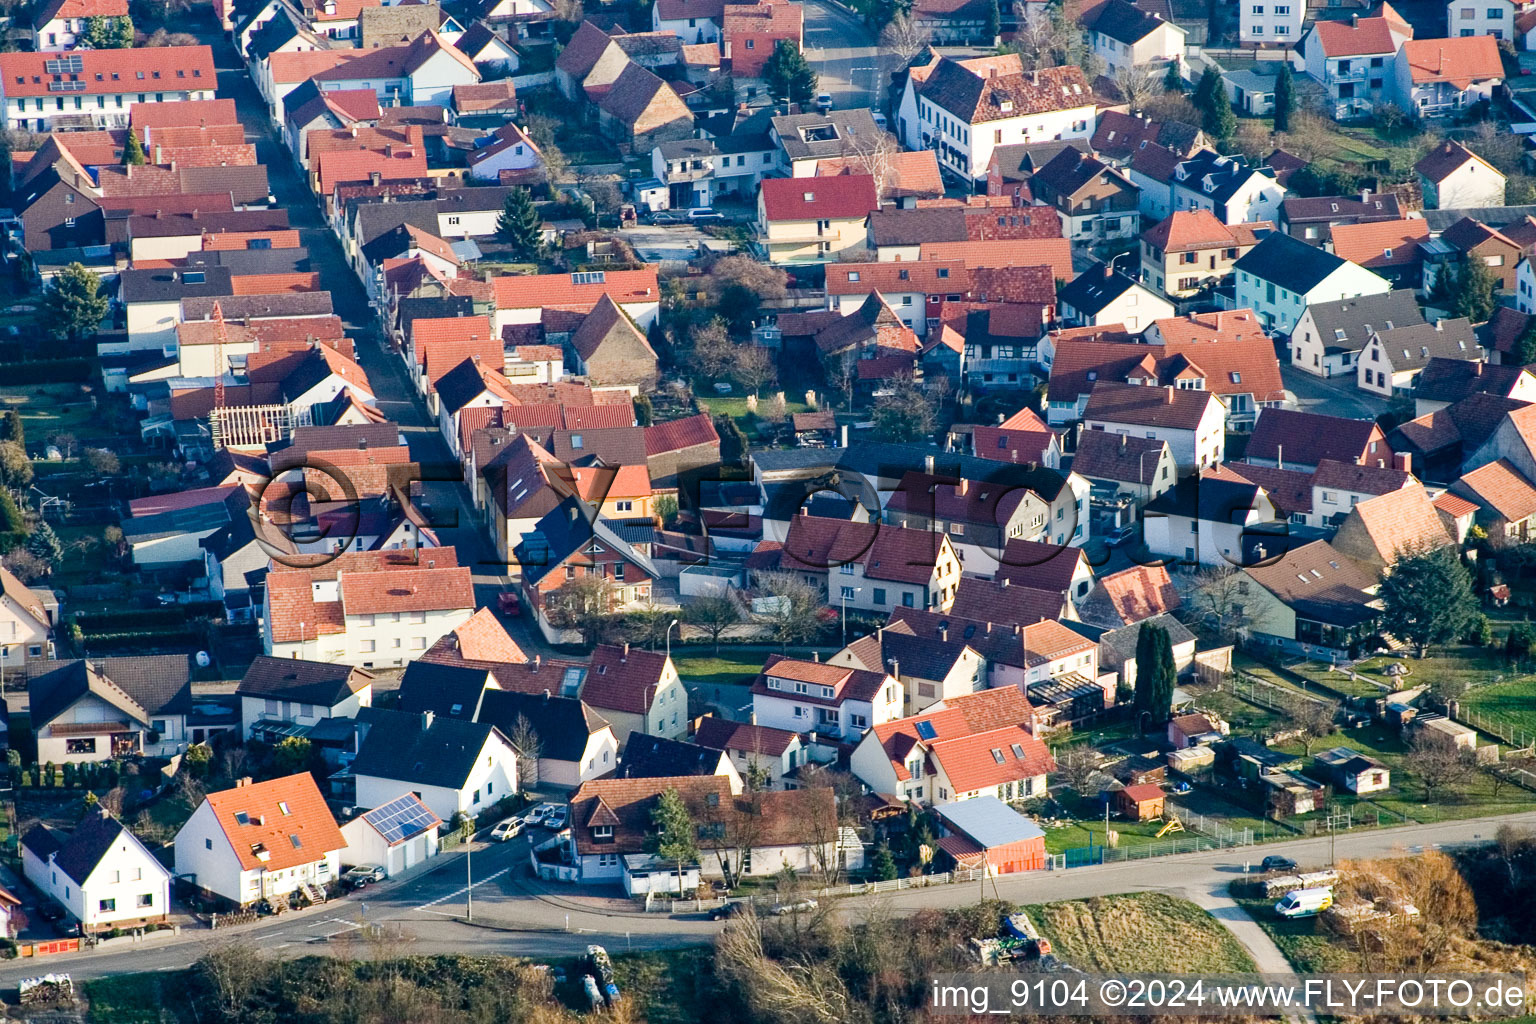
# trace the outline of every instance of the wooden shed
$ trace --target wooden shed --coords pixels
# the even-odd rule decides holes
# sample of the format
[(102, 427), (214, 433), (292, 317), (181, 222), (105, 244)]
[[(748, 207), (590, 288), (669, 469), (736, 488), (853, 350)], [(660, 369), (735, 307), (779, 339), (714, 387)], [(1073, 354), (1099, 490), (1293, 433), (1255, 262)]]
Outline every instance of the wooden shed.
[(1159, 786), (1148, 784), (1139, 784), (1126, 787), (1115, 792), (1113, 797), (1117, 813), (1129, 820), (1136, 821), (1145, 821), (1163, 817), (1165, 794)]

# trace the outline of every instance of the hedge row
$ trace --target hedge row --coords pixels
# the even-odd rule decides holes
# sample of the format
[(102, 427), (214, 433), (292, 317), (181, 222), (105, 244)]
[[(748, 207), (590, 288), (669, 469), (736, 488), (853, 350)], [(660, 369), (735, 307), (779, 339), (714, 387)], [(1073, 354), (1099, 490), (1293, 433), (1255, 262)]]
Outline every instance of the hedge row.
[(219, 602), (203, 601), (163, 608), (147, 609), (134, 609), (80, 613), (74, 618), (85, 633), (99, 632), (104, 633), (120, 632), (135, 629), (152, 629), (168, 626), (184, 626), (187, 619), (201, 616), (222, 617), (223, 607)]
[(9, 385), (22, 385), (56, 383), (88, 382), (96, 375), (96, 361), (85, 358), (68, 358), (19, 362), (0, 362), (0, 380)]
[(199, 646), (204, 644), (206, 639), (204, 633), (185, 630), (147, 633), (142, 631), (135, 632), (83, 633), (83, 641), (88, 648), (132, 646), (150, 640), (159, 646)]

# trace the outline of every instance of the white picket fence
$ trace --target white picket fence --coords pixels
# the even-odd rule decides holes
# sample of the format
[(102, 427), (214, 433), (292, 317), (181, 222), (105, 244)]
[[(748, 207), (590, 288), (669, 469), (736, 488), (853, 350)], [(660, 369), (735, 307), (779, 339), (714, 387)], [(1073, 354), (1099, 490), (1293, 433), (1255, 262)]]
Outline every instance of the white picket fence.
[(699, 900), (672, 900), (668, 906), (657, 900), (647, 909), (678, 914), (706, 912), (717, 908), (729, 902), (749, 902), (759, 907), (769, 907), (784, 900), (809, 896), (818, 898), (862, 895), (976, 881), (983, 876), (985, 870), (977, 868), (881, 881), (858, 883), (801, 891), (790, 897), (769, 893), (746, 897)]

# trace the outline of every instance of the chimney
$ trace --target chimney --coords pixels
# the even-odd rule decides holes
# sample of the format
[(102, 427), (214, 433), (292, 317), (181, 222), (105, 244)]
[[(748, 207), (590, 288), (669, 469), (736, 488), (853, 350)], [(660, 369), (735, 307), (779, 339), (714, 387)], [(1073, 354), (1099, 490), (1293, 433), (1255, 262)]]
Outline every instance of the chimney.
[(890, 675), (899, 682), (901, 679), (899, 665), (899, 660), (893, 659)]
[(424, 731), (430, 729), (434, 720), (434, 712), (430, 710), (422, 711), (421, 718), (421, 723)]
[(537, 672), (541, 665), (541, 655), (536, 654), (533, 663), (533, 671)]
[(934, 456), (930, 454), (924, 456), (924, 465), (925, 473), (932, 475), (935, 471), (935, 463)]
[(375, 187), (380, 185), (382, 180), (381, 172), (375, 170), (370, 172), (370, 184)]
[(1436, 321), (1435, 328), (1437, 332), (1443, 333), (1443, 320)]
[(1004, 588), (1010, 586), (1011, 582), (1011, 577), (1004, 577), (1000, 582), (1000, 586)]
[(947, 637), (948, 629), (947, 625), (940, 625), (940, 636), (941, 642), (947, 643)]
[(957, 497), (963, 497), (966, 495), (968, 488), (968, 480), (962, 477), (957, 484), (955, 489)]
[(1406, 452), (1398, 452), (1393, 454), (1393, 463), (1395, 468), (1405, 473), (1411, 473), (1412, 469), (1411, 464), (1411, 454)]
[(1128, 446), (1128, 435), (1124, 434), (1120, 434), (1122, 451), (1126, 450)]
[(543, 698), (546, 702), (550, 699), (551, 695), (550, 689), (546, 688), (542, 691), (543, 695)]
[(749, 724), (753, 726), (757, 725), (757, 718), (755, 710), (750, 712), (749, 713)]
[(1443, 72), (1443, 65), (1444, 51), (1442, 46), (1437, 51), (1438, 57), (1437, 62), (1436, 73), (1439, 74)]
[(1369, 188), (1363, 188), (1360, 193), (1360, 200), (1363, 204), (1369, 202), (1371, 192)]
[(248, 776), (239, 778), (235, 782), (235, 788), (244, 788), (250, 786), (252, 783), (252, 778)]
[(384, 149), (384, 156), (388, 159), (393, 159), (395, 154), (394, 149), (394, 145), (391, 143), (387, 143)]
[(849, 432), (849, 425), (845, 423), (841, 425), (840, 432), (840, 444), (842, 448), (847, 448), (849, 444), (848, 434)]
[(1170, 386), (1165, 388), (1166, 404), (1171, 405), (1174, 403), (1174, 388)]
[(819, 652), (813, 652), (813, 662), (819, 663)]
[(1283, 445), (1277, 444), (1277, 457), (1276, 455), (1277, 468), (1284, 469), (1283, 458)]
[(1357, 28), (1358, 26), (1359, 17), (1358, 14), (1351, 14), (1350, 20), (1352, 28)]
[(1103, 275), (1106, 279), (1110, 279), (1114, 273), (1112, 265), (1106, 263), (1103, 268)]
[(358, 133), (357, 125), (354, 123), (350, 129), (350, 135), (352, 138), (356, 138)]
[(623, 646), (623, 653), (621, 657), (621, 664), (627, 663), (627, 657), (629, 649), (629, 643), (626, 641)]

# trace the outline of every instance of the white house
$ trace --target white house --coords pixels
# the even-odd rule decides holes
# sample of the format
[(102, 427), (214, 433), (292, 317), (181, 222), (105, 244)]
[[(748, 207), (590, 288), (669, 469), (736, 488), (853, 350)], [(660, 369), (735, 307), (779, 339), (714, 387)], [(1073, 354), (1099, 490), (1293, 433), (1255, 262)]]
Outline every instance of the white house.
[(454, 87), (478, 83), (482, 76), (470, 57), (437, 32), (430, 30), (410, 43), (359, 51), (332, 67), (314, 73), (312, 77), (323, 91), (374, 89), (381, 105), (435, 105), (452, 108)]
[(1301, 38), (1303, 22), (1308, 6), (1305, 0), (1284, 0), (1278, 3), (1273, 0), (1250, 0), (1239, 5), (1235, 15), (1238, 19), (1239, 41), (1244, 44), (1267, 44), (1292, 46)]
[(1328, 377), (1355, 372), (1360, 353), (1373, 331), (1425, 323), (1413, 289), (1398, 289), (1390, 292), (1309, 305), (1299, 319), (1290, 339), (1291, 365), (1317, 376)]
[(727, 752), (742, 779), (762, 778), (764, 788), (774, 789), (788, 788), (786, 783), (798, 767), (810, 760), (807, 745), (796, 732), (728, 720), (712, 715), (707, 715), (698, 720), (694, 740), (698, 745)]
[(1447, 22), (1447, 36), (1451, 38), (1478, 36), (1489, 36), (1496, 40), (1515, 39), (1514, 19), (1518, 9), (1516, 4), (1510, 0), (1449, 0), (1446, 6)]
[(904, 708), (904, 686), (896, 677), (880, 671), (861, 670), (772, 655), (752, 687), (753, 713), (759, 725), (800, 733), (815, 732), (839, 741), (856, 742), (870, 727), (901, 716)]
[(1108, 75), (1112, 78), (1122, 69), (1182, 60), (1185, 49), (1186, 31), (1157, 13), (1143, 10), (1125, 0), (1109, 0), (1098, 11), (1092, 22), (1087, 25), (1090, 44), (1094, 53), (1104, 61)]
[(1490, 101), (1496, 88), (1502, 84), (1504, 76), (1503, 65), (1495, 37), (1487, 34), (1459, 38), (1407, 40), (1394, 59), (1392, 96), (1395, 103), (1410, 114), (1429, 117), (1456, 114), (1481, 101)]
[(1111, 265), (1094, 264), (1059, 290), (1059, 316), (1064, 323), (1080, 326), (1105, 326), (1121, 324), (1132, 333), (1145, 329), (1157, 320), (1175, 316), (1177, 311), (1171, 302), (1132, 278), (1112, 270)]
[(660, 299), (656, 265), (633, 270), (575, 272), (569, 274), (503, 275), (493, 279), (496, 307), (494, 328), (500, 334), (508, 325), (540, 323), (545, 307), (556, 305), (587, 313), (596, 305), (599, 296), (606, 294), (632, 319), (641, 331), (648, 331), (658, 314)]
[(296, 892), (311, 894), (339, 878), (340, 855), (347, 845), (309, 771), (258, 783), (242, 778), (234, 788), (208, 795), (178, 832), (174, 841), (176, 875), (205, 892), (242, 908), (267, 897), (279, 901)]
[(54, 654), (52, 635), (54, 613), (49, 612), (49, 605), (56, 607), (56, 600), (45, 602), (41, 593), (29, 589), (7, 569), (0, 567), (0, 670), (8, 669), (17, 670), (32, 662), (49, 660)]
[(1273, 169), (1252, 167), (1241, 157), (1224, 156), (1209, 150), (1202, 150), (1176, 165), (1171, 182), (1171, 202), (1173, 211), (1202, 209), (1212, 212), (1221, 223), (1228, 226), (1263, 221), (1277, 222), (1281, 202), (1285, 197), (1285, 189), (1276, 181)]
[(935, 56), (928, 64), (911, 67), (897, 112), (897, 134), (908, 149), (934, 149), (941, 167), (967, 180), (984, 181), (996, 145), (1092, 137), (1098, 105), (1081, 68), (1068, 66), (1026, 72), (1017, 54), (957, 60)]
[(1425, 207), (1431, 209), (1456, 209), (1501, 206), (1505, 203), (1505, 176), (1485, 160), (1458, 143), (1449, 140), (1437, 145), (1414, 166), (1423, 192)]
[(102, 808), (88, 811), (73, 831), (67, 834), (39, 823), (20, 839), (24, 877), (48, 898), (61, 905), (86, 934), (117, 928), (129, 929), (163, 921), (169, 912), (171, 875), (129, 830)]
[(689, 721), (687, 691), (669, 655), (625, 645), (602, 644), (595, 647), (580, 694), (581, 700), (609, 722), (621, 750), (630, 736), (634, 732), (671, 739), (686, 737)]
[(1443, 318), (1434, 323), (1379, 329), (1373, 332), (1361, 353), (1358, 368), (1357, 386), (1362, 390), (1389, 398), (1403, 389), (1412, 389), (1420, 373), (1435, 358), (1463, 361), (1482, 360), (1485, 354), (1474, 333), (1470, 321), (1465, 318)]
[(345, 553), (316, 568), (274, 567), (267, 577), (262, 616), (264, 653), (277, 658), (343, 662), (365, 668), (405, 665), (473, 615), (476, 608), (469, 567), (457, 567), (454, 547), (428, 549)]
[(826, 269), (827, 308), (845, 315), (855, 312), (867, 299), (871, 292), (878, 292), (906, 326), (911, 328), (919, 338), (926, 337), (928, 330), (928, 311), (931, 300), (936, 313), (938, 304), (948, 295), (962, 294), (970, 290), (969, 277), (963, 260), (916, 260), (890, 263), (829, 264)]
[(1167, 442), (1172, 453), (1180, 476), (1185, 476), (1218, 465), (1223, 461), (1226, 409), (1221, 400), (1211, 392), (1175, 387), (1146, 387), (1110, 381), (1099, 381), (1094, 386), (1083, 414), (1084, 429), (1126, 434)]
[(672, 33), (686, 46), (717, 42), (721, 39), (721, 21), (723, 17), (724, 0), (658, 0), (652, 7), (652, 31)]
[(359, 727), (365, 730), (352, 766), (358, 806), (379, 807), (409, 791), (446, 822), (459, 813), (475, 815), (518, 791), (518, 753), (495, 725), (435, 715), (431, 710), (417, 714), (369, 709), (359, 715)]
[(187, 719), (193, 709), (191, 695), (192, 658), (188, 655), (150, 655), (61, 661), (28, 681), (31, 722), (36, 735), (38, 763), (83, 763), (137, 755), (170, 756), (184, 751), (187, 743)]
[(211, 48), (205, 45), (35, 53), (15, 52), (0, 54), (0, 104), (7, 128), (24, 131), (49, 132), (57, 125), (98, 128), (128, 127), (131, 105), (213, 99), (217, 85)]
[(502, 171), (527, 171), (541, 166), (542, 158), (539, 149), (525, 131), (511, 121), (492, 132), (497, 141), (471, 151), (467, 159), (469, 177), (476, 180), (499, 182)]
[(341, 833), (347, 844), (342, 861), (347, 865), (378, 867), (384, 870), (386, 877), (392, 877), (435, 857), (438, 851), (438, 828), (443, 822), (413, 794), (406, 793), (394, 800), (366, 812), (341, 827)]
[[(1520, 313), (1529, 314), (1536, 311), (1536, 272), (1529, 258), (1522, 258), (1517, 265), (1516, 274), (1516, 307)], [(0, 624), (0, 629), (5, 628)]]
[(109, 24), (116, 19), (129, 17), (129, 7), (126, 0), (47, 0), (37, 5), (31, 20), (33, 51), (62, 51), (74, 49), (92, 18), (105, 19)]
[(1180, 560), (1183, 564), (1213, 567), (1240, 566), (1257, 563), (1277, 553), (1275, 546), (1286, 544), (1285, 537), (1266, 537), (1261, 530), (1282, 520), (1265, 488), (1241, 476), (1234, 468), (1223, 466), (1203, 473), (1199, 479), (1189, 479), (1150, 502), (1144, 513), (1144, 538), (1148, 550), (1156, 555)]
[(260, 732), (285, 732), (289, 726), (309, 727), (329, 718), (355, 718), (359, 710), (372, 704), (374, 676), (366, 670), (346, 664), (277, 658), (263, 655), (256, 657), (235, 691), (240, 700), (242, 735), (250, 740)]
[(1257, 311), (1265, 330), (1286, 336), (1291, 333), (1307, 308), (1313, 304), (1366, 295), (1384, 294), (1392, 289), (1391, 283), (1373, 272), (1283, 233), (1271, 234), (1238, 260), (1234, 267), (1236, 282), (1235, 308), (1250, 308)]
[(1367, 18), (1352, 14), (1348, 20), (1316, 19), (1298, 45), (1292, 66), (1297, 64), (1328, 93), (1335, 117), (1361, 116), (1370, 113), (1375, 104), (1390, 97), (1394, 60), (1404, 41), (1412, 39), (1414, 30), (1384, 1), (1375, 15)]

